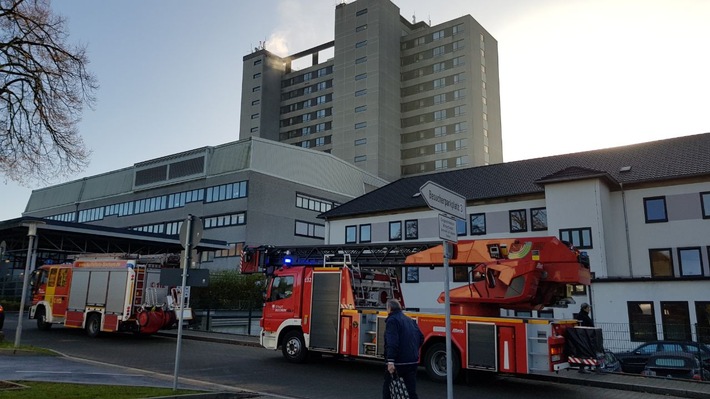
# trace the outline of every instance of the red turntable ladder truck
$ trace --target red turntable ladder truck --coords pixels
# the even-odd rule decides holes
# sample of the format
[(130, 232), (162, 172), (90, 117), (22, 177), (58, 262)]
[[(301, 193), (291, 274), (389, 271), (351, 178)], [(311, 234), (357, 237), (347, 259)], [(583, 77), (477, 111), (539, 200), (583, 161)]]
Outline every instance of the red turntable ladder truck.
[(185, 301), (182, 320), (190, 320), (192, 315), (189, 305), (189, 291), (180, 296), (180, 287), (168, 287), (160, 284), (160, 268), (179, 267), (180, 256), (176, 255), (164, 255), (88, 254), (79, 256), (72, 263), (43, 265), (33, 272), (31, 280), (32, 304), (28, 318), (36, 319), (39, 330), (48, 330), (56, 324), (71, 328), (82, 328), (93, 338), (101, 332), (129, 331), (139, 334), (150, 335), (161, 329), (174, 326), (177, 321), (181, 300)]
[[(388, 299), (396, 298), (406, 310), (397, 270), (406, 267), (441, 267), (443, 263), (443, 245), (430, 243), (408, 244), (388, 244), (299, 247), (263, 247), (245, 249), (242, 259), (242, 273), (265, 272), (268, 277), (260, 340), (262, 346), (269, 349), (281, 349), (285, 358), (294, 363), (304, 362), (310, 352), (371, 359), (384, 359), (385, 304)], [(500, 316), (502, 309), (535, 310), (570, 303), (568, 285), (590, 284), (589, 262), (587, 256), (554, 237), (459, 241), (455, 255), (449, 262), (451, 266), (466, 267), (469, 274), (469, 284), (450, 290), (452, 350), (452, 372), (454, 377), (462, 370), (482, 370), (501, 373), (522, 374), (563, 369), (569, 366), (563, 353), (566, 329), (577, 325), (577, 320), (555, 320)], [(430, 378), (439, 381), (446, 381), (445, 316), (441, 314), (405, 311), (407, 315), (416, 320), (425, 337), (420, 359)], [(443, 292), (438, 301), (443, 302)]]

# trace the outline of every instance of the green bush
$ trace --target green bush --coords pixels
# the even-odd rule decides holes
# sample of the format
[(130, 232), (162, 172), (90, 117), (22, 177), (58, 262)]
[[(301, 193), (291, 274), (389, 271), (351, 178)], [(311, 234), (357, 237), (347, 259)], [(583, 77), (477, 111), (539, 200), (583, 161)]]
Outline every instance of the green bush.
[(192, 309), (250, 309), (261, 308), (263, 301), (264, 279), (263, 275), (244, 275), (234, 271), (223, 271), (225, 272), (214, 273), (210, 275), (209, 286), (192, 288), (191, 305)]
[(5, 311), (19, 311), (20, 307), (20, 300), (15, 298), (9, 299), (11, 298), (0, 298), (0, 305), (2, 305)]

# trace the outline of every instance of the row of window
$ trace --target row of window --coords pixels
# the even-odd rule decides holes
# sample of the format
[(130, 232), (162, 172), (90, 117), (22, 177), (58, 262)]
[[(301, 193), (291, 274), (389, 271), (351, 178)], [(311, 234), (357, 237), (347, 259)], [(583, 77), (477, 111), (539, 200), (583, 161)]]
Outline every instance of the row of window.
[(296, 207), (299, 208), (306, 209), (314, 211), (321, 213), (326, 212), (340, 205), (339, 203), (328, 200), (313, 197), (298, 193), (296, 195)]
[(403, 134), (400, 141), (404, 144), (428, 139), (436, 137), (442, 137), (447, 135), (463, 133), (467, 131), (467, 122), (458, 122), (451, 124), (438, 126), (410, 133)]
[[(644, 211), (646, 223), (653, 223), (668, 222), (668, 217), (666, 201), (666, 196), (659, 196), (657, 197), (652, 197), (644, 198)], [(710, 192), (700, 192), (701, 211), (703, 219), (710, 219)]]
[(299, 236), (312, 238), (325, 239), (325, 226), (320, 224), (313, 223), (304, 221), (296, 220), (295, 223), (295, 230), (294, 235)]
[(460, 100), (465, 98), (464, 89), (459, 89), (448, 92), (437, 94), (436, 95), (401, 104), (401, 112), (407, 112), (448, 102)]
[(451, 59), (437, 62), (431, 65), (426, 65), (422, 67), (401, 73), (401, 77), (400, 78), (402, 82), (422, 77), (428, 75), (442, 72), (465, 64), (465, 56), (460, 56)]
[[(647, 302), (627, 302), (631, 341), (643, 342), (659, 340), (680, 341), (693, 341), (693, 336), (690, 322), (689, 303), (685, 301), (660, 301), (662, 332), (659, 336), (658, 326), (656, 322), (656, 310), (654, 302)], [(697, 336), (697, 341), (706, 344), (710, 343), (710, 302), (706, 301), (693, 302), (698, 327)]]
[(285, 106), (281, 107), (280, 113), (284, 114), (297, 111), (319, 105), (327, 103), (332, 101), (332, 93), (328, 93), (320, 96), (302, 101)]
[(450, 158), (424, 162), (403, 166), (401, 169), (403, 175), (427, 172), (438, 170), (442, 170), (459, 167), (464, 167), (470, 164), (470, 158), (467, 154), (462, 156), (459, 156)]
[(286, 140), (299, 137), (305, 136), (316, 133), (332, 130), (332, 121), (328, 121), (326, 122), (321, 122), (314, 125), (306, 126), (286, 132), (280, 133), (280, 140)]
[(416, 63), (428, 59), (440, 57), (446, 54), (462, 50), (465, 47), (464, 40), (459, 40), (451, 43), (442, 45), (411, 55), (401, 57), (401, 65), (402, 67)]
[[(676, 249), (678, 264), (677, 272), (679, 276), (685, 277), (696, 276), (703, 276), (704, 274), (702, 251), (701, 247), (682, 247)], [(674, 266), (673, 251), (671, 248), (661, 248), (659, 249), (649, 249), (649, 254), (651, 269), (651, 275), (654, 277), (675, 277), (676, 271)], [(710, 245), (706, 250), (710, 260)]]
[(312, 79), (317, 79), (329, 75), (333, 73), (333, 66), (331, 65), (319, 69), (314, 71), (310, 71), (290, 78), (282, 80), (281, 87), (284, 88), (297, 84), (309, 81)]
[(464, 31), (464, 27), (463, 24), (457, 24), (455, 26), (439, 30), (432, 33), (409, 40), (405, 41), (401, 43), (401, 49), (404, 50), (419, 46), (436, 41), (441, 40), (447, 37), (458, 35)]
[(468, 138), (464, 138), (423, 146), (400, 151), (402, 159), (417, 158), (423, 156), (448, 152), (449, 151), (456, 151), (466, 149), (468, 146)]
[[(186, 191), (182, 192), (104, 206), (81, 210), (78, 213), (78, 223), (100, 220), (107, 216), (125, 216), (152, 212), (182, 207), (191, 202), (201, 202), (208, 203), (247, 197), (247, 181), (240, 181), (206, 188)], [(69, 213), (48, 216), (47, 219), (69, 221), (73, 221)]]
[(448, 118), (453, 118), (465, 115), (466, 111), (466, 107), (462, 105), (449, 108), (436, 110), (435, 111), (417, 115), (410, 117), (401, 119), (401, 127), (404, 128), (415, 126), (421, 124), (429, 123), (437, 121), (442, 121)]
[(281, 100), (284, 101), (294, 98), (303, 96), (312, 93), (332, 88), (333, 84), (332, 78), (328, 80), (324, 81), (305, 87), (282, 93), (281, 96)]
[(321, 109), (314, 112), (307, 113), (289, 118), (284, 119), (280, 121), (280, 127), (287, 127), (293, 125), (307, 122), (313, 120), (327, 117), (332, 115), (332, 109), (330, 106), (329, 108)]
[(402, 98), (433, 90), (440, 89), (445, 87), (457, 84), (465, 80), (465, 76), (463, 72), (439, 78), (433, 80), (402, 88), (400, 93)]
[(331, 144), (332, 140), (332, 135), (321, 137), (316, 138), (293, 143), (295, 145), (304, 148), (312, 148), (319, 147)]

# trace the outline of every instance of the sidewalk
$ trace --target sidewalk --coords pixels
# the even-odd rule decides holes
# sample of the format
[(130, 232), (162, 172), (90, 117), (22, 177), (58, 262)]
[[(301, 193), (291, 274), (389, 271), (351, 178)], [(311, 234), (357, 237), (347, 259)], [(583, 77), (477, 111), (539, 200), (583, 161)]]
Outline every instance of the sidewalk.
[[(665, 379), (617, 373), (596, 373), (584, 374), (578, 373), (576, 369), (562, 370), (558, 373), (551, 372), (542, 374), (534, 374), (523, 376), (512, 376), (507, 378), (519, 378), (595, 387), (665, 395), (698, 399), (705, 399), (710, 398), (710, 382), (701, 382)], [(192, 330), (183, 330), (183, 339), (189, 339), (250, 346), (259, 346), (259, 337), (240, 335), (215, 333)], [(158, 333), (163, 336), (172, 337), (177, 337), (177, 330), (168, 330)]]

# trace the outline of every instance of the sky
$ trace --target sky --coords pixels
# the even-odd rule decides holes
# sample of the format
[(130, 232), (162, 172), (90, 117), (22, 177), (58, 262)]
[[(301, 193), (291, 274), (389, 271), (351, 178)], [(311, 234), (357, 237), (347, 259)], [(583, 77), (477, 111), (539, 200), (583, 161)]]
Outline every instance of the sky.
[[(625, 145), (667, 138), (710, 132), (710, 0), (449, 0), (442, 2), (419, 0), (394, 0), (402, 16), (435, 25), (469, 13), (498, 41), (504, 162)], [(69, 42), (88, 45), (89, 69), (98, 79), (97, 103), (93, 109), (85, 109), (79, 130), (92, 154), (89, 167), (66, 182), (130, 166), (135, 163), (200, 147), (217, 145), (239, 139), (242, 57), (265, 40), (267, 49), (279, 55), (291, 54), (333, 40), (335, 0), (148, 0), (52, 0), (52, 10), (68, 19)], [(0, 221), (20, 217), (35, 186), (25, 187), (0, 179)]]

